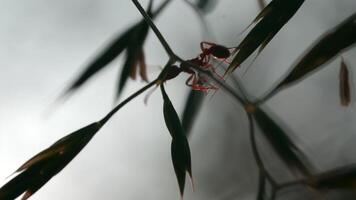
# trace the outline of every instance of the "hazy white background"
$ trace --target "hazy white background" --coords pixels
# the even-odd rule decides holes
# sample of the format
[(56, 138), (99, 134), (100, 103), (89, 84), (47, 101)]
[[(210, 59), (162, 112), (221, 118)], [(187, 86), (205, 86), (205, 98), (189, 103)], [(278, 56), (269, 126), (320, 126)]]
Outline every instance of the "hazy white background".
[[(62, 105), (54, 108), (51, 104), (65, 87), (81, 72), (90, 59), (114, 37), (141, 18), (131, 1), (97, 0), (64, 0), (60, 1), (30, 0), (24, 1), (0, 0), (0, 185), (8, 181), (7, 177), (25, 161), (63, 136), (100, 118), (112, 108), (115, 86), (122, 59), (118, 59), (89, 82)], [(161, 94), (157, 90), (149, 100), (149, 105), (145, 106), (141, 96), (120, 111), (94, 138), (76, 159), (34, 195), (32, 199), (44, 200), (81, 199), (178, 199), (178, 189), (170, 157), (170, 137), (163, 121)], [(191, 146), (196, 192), (192, 193), (188, 181), (186, 189), (186, 199), (253, 199), (257, 177), (256, 170), (249, 146), (246, 119), (241, 108), (227, 95), (219, 91), (212, 99), (207, 98), (191, 138)], [(287, 91), (280, 93), (267, 104), (295, 133), (294, 138), (303, 148), (319, 169), (323, 170), (355, 162), (354, 152), (356, 141), (356, 117), (355, 104), (346, 109), (339, 106), (338, 91), (338, 73), (340, 60), (336, 59), (322, 71)], [(256, 96), (260, 95), (270, 87), (317, 37), (356, 11), (356, 0), (306, 0), (305, 4), (275, 38), (255, 62), (244, 79), (247, 88)], [(187, 59), (199, 54), (199, 44), (202, 40), (199, 21), (193, 11), (179, 0), (175, 0), (163, 13), (156, 22), (175, 51)], [(213, 41), (228, 46), (235, 46), (243, 38), (238, 35), (252, 20), (258, 12), (257, 2), (251, 0), (220, 0), (213, 12), (206, 16), (215, 36)], [(151, 77), (158, 73), (158, 67), (163, 65), (167, 58), (154, 35), (150, 34), (145, 47)], [(183, 77), (168, 83), (168, 91), (177, 110), (181, 110), (187, 93)], [(284, 174), (283, 168), (268, 151), (264, 156), (272, 158), (270, 168), (277, 174)], [(356, 66), (356, 48), (343, 54), (350, 67)], [(141, 86), (140, 82), (130, 82), (123, 95), (127, 96)], [(280, 180), (287, 180), (284, 175)]]

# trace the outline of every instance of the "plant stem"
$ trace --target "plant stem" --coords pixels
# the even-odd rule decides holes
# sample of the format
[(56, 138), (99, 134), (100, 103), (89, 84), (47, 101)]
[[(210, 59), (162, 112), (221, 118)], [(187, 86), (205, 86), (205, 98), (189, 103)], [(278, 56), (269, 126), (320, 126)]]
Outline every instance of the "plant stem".
[(174, 57), (174, 53), (169, 45), (158, 29), (153, 22), (151, 18), (146, 12), (137, 0), (132, 0), (132, 1), (135, 5), (141, 14), (143, 15), (144, 19), (149, 25), (152, 29), (160, 41), (165, 50), (170, 57)]
[(149, 83), (145, 86), (139, 90), (134, 93), (119, 104), (107, 114), (104, 118), (99, 121), (100, 122), (102, 126), (118, 111), (125, 105), (133, 99), (151, 87), (157, 83), (158, 79), (155, 80)]

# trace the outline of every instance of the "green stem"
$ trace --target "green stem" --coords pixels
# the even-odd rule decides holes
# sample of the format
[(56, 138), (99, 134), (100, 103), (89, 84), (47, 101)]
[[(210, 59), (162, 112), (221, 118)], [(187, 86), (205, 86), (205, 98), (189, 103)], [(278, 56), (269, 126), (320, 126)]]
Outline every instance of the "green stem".
[(174, 57), (174, 53), (169, 45), (158, 29), (153, 22), (151, 18), (146, 12), (137, 0), (132, 0), (132, 1), (135, 5), (144, 18), (144, 19), (149, 25), (152, 29), (160, 41), (165, 50), (170, 57)]
[(139, 90), (134, 93), (119, 104), (112, 110), (102, 119), (99, 121), (102, 126), (118, 111), (125, 105), (133, 99), (151, 87), (156, 84), (158, 79), (155, 80), (149, 83), (145, 86)]

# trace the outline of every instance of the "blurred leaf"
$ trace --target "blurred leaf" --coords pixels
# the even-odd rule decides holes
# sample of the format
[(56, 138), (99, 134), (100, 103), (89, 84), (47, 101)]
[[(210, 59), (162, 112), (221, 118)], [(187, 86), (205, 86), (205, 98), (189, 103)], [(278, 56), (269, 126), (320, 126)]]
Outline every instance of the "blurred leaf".
[(349, 73), (348, 68), (344, 60), (345, 59), (342, 59), (340, 69), (339, 79), (340, 79), (339, 88), (341, 104), (343, 106), (349, 106), (349, 105), (351, 101), (351, 93), (350, 86)]
[(0, 199), (14, 199), (24, 193), (23, 200), (27, 199), (49, 181), (54, 176), (58, 173), (81, 151), (101, 127), (101, 124), (96, 122), (78, 130), (62, 138), (48, 148), (37, 154), (21, 166), (16, 172), (22, 172), (0, 188)]
[[(118, 86), (117, 95), (118, 97), (127, 80), (128, 73), (135, 68), (137, 64), (141, 64), (144, 59), (143, 54), (139, 53), (139, 51), (142, 51), (144, 42), (148, 33), (148, 26), (143, 19), (135, 24), (130, 28), (122, 34), (118, 36), (89, 64), (83, 72), (73, 83), (68, 89), (65, 93), (73, 92), (85, 83), (89, 79), (95, 74), (104, 68), (117, 57), (126, 49), (127, 51), (126, 61), (122, 70), (123, 74), (120, 76), (123, 80), (120, 80)], [(152, 1), (150, 1), (148, 7), (147, 11), (149, 15), (154, 19), (168, 4), (171, 0), (166, 0), (159, 6), (155, 12), (152, 12)], [(143, 75), (144, 71), (141, 66), (141, 78), (147, 78)], [(131, 67), (131, 69), (127, 68)]]
[(253, 23), (257, 23), (240, 44), (237, 48), (238, 51), (228, 68), (226, 74), (232, 73), (239, 66), (259, 47), (258, 54), (261, 52), (270, 41), (289, 20), (296, 12), (304, 2), (304, 0), (273, 0), (260, 12), (254, 20)]
[(314, 71), (321, 68), (324, 64), (336, 57), (339, 53), (355, 44), (356, 40), (356, 12), (336, 27), (320, 37), (316, 42), (310, 49), (300, 60), (293, 68), (292, 70), (274, 90), (276, 90), (282, 87), (287, 87), (300, 81), (308, 76)]
[(265, 0), (257, 0), (258, 2), (259, 7), (262, 11), (266, 6), (266, 4)]
[(197, 8), (205, 13), (207, 13), (213, 10), (218, 1), (216, 0), (196, 0), (196, 6)]
[(136, 70), (135, 68), (137, 67), (140, 56), (141, 53), (142, 55), (143, 49), (143, 45), (148, 33), (149, 27), (145, 21), (142, 21), (135, 31), (131, 36), (130, 40), (130, 44), (127, 48), (127, 53), (125, 62), (122, 68), (118, 86), (116, 94), (116, 98), (117, 98), (121, 95), (122, 90), (126, 83), (130, 75), (132, 70)]
[(352, 163), (352, 165), (345, 166), (340, 168), (321, 173), (321, 174), (317, 175), (311, 179), (309, 185), (315, 188), (322, 189), (351, 189), (355, 190), (356, 188), (356, 165)]
[(174, 108), (164, 88), (164, 84), (161, 84), (161, 90), (164, 102), (163, 110), (165, 122), (168, 129), (172, 137), (171, 150), (172, 160), (179, 187), (181, 196), (184, 194), (186, 171), (192, 180), (191, 157), (190, 150), (188, 141), (182, 125), (180, 124), (180, 120), (177, 113)]
[(304, 163), (308, 163), (306, 157), (303, 153), (293, 142), (285, 131), (271, 118), (260, 108), (256, 108), (256, 109), (253, 115), (258, 125), (273, 148), (285, 164), (293, 171), (297, 169), (305, 175), (309, 176), (310, 173), (307, 167)]
[(198, 114), (200, 110), (201, 105), (204, 99), (204, 93), (200, 92), (202, 91), (191, 90), (188, 95), (183, 113), (182, 122), (182, 126), (186, 133), (188, 138), (190, 134), (191, 129), (194, 123), (195, 119)]

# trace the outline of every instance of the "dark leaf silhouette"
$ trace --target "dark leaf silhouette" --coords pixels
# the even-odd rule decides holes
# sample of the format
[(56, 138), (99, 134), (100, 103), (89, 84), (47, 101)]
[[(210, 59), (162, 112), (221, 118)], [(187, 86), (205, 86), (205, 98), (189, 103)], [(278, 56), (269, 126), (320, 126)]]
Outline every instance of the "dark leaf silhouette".
[(291, 85), (297, 82), (310, 75), (314, 71), (321, 68), (327, 62), (336, 57), (339, 53), (355, 44), (356, 40), (356, 12), (353, 15), (349, 17), (339, 25), (325, 34), (321, 36), (305, 55), (301, 58), (299, 62), (293, 67), (291, 72), (283, 80), (277, 87), (276, 90), (282, 87), (286, 87)]
[(339, 88), (341, 104), (343, 106), (349, 106), (349, 105), (351, 101), (351, 95), (350, 84), (349, 73), (348, 68), (344, 60), (345, 59), (342, 59), (340, 69), (339, 79), (340, 83), (339, 84)]
[(172, 137), (171, 150), (172, 160), (175, 172), (177, 179), (181, 195), (182, 197), (184, 193), (186, 172), (187, 172), (192, 180), (191, 157), (190, 150), (188, 141), (183, 128), (180, 122), (178, 115), (173, 106), (164, 88), (164, 84), (161, 84), (161, 90), (164, 102), (163, 110), (165, 122), (168, 129)]
[(23, 200), (27, 199), (44, 185), (54, 176), (58, 173), (81, 151), (101, 127), (101, 124), (96, 122), (78, 130), (62, 138), (48, 148), (37, 154), (21, 166), (16, 172), (20, 172), (20, 174), (15, 177), (3, 186), (0, 190), (0, 199), (14, 199), (24, 193)]
[(182, 125), (188, 137), (190, 134), (190, 132), (193, 125), (196, 117), (198, 114), (202, 103), (204, 98), (204, 93), (200, 92), (202, 91), (191, 90), (188, 95), (188, 97), (186, 101), (184, 111), (183, 110)]
[(320, 174), (315, 176), (309, 181), (309, 185), (315, 188), (322, 189), (351, 189), (355, 190), (356, 188), (356, 164), (352, 164), (347, 166), (324, 172)]
[(310, 174), (309, 170), (305, 163), (308, 163), (306, 157), (303, 153), (293, 142), (285, 131), (270, 117), (260, 108), (256, 108), (255, 112), (252, 113), (258, 125), (261, 129), (267, 139), (284, 163), (293, 171), (299, 170), (301, 172), (305, 175), (309, 176)]
[(304, 2), (304, 0), (273, 0), (259, 13), (252, 23), (257, 23), (238, 46), (237, 49), (237, 53), (233, 59), (227, 70), (226, 74), (228, 74), (235, 70), (238, 66), (239, 67), (259, 46), (258, 55), (279, 31), (290, 19), (294, 15)]

